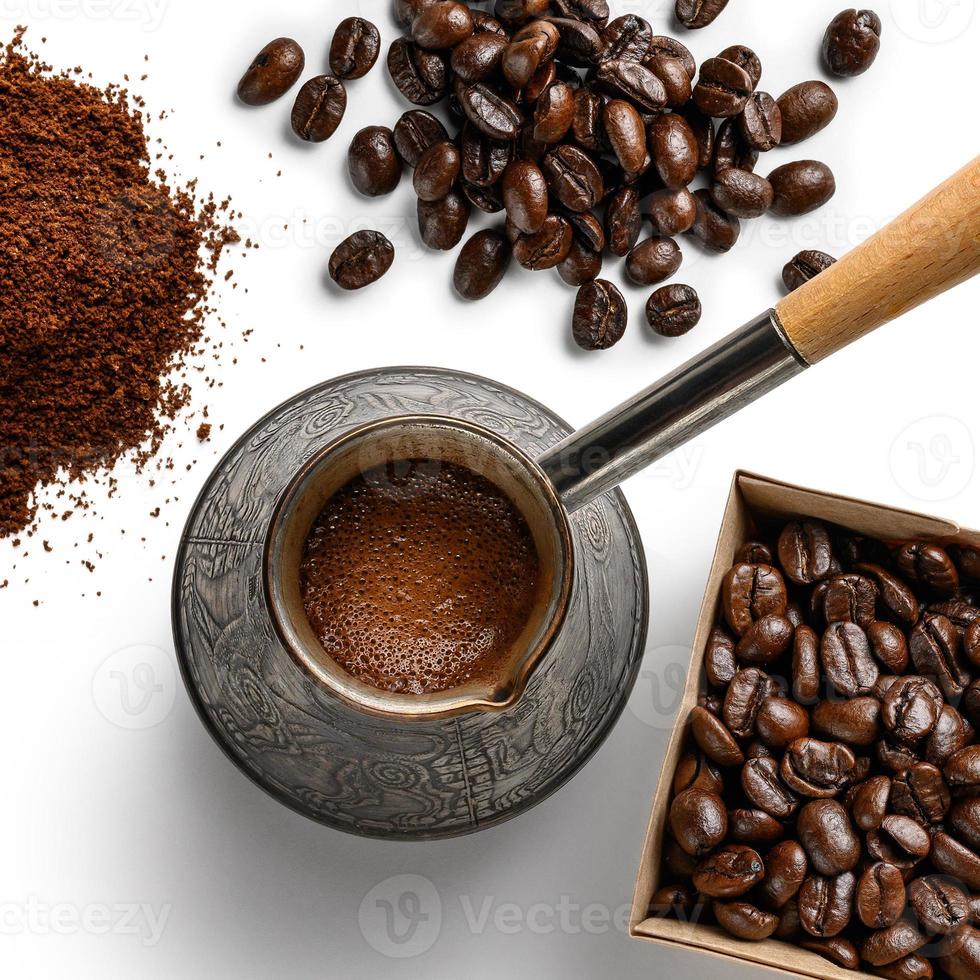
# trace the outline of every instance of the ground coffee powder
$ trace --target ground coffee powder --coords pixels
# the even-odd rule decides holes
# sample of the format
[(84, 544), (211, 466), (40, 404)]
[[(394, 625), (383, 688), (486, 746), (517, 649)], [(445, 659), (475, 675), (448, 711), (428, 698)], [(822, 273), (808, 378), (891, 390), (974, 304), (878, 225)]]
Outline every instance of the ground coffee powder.
[(195, 187), (172, 188), (161, 170), (152, 170), (141, 102), (116, 85), (102, 91), (78, 79), (82, 69), (57, 74), (24, 47), (22, 28), (0, 55), (0, 538), (28, 528), (37, 515), (36, 488), (58, 481), (85, 479), (130, 455), (141, 466), (151, 458), (190, 392), (174, 374), (201, 343), (211, 282), (222, 247), (238, 238), (224, 223), (230, 202), (195, 201)]

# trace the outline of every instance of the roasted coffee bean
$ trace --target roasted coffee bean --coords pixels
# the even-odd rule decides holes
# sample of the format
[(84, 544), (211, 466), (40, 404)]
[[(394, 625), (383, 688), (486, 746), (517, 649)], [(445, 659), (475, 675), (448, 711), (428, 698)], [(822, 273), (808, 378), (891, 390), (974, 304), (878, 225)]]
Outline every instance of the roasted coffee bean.
[(500, 73), (504, 54), (510, 43), (506, 36), (494, 33), (480, 32), (472, 35), (454, 48), (450, 57), (450, 65), (454, 73), (459, 79), (468, 84), (488, 81)]
[(971, 745), (956, 752), (946, 763), (943, 770), (946, 781), (955, 797), (973, 797), (980, 796), (980, 745)]
[(765, 666), (780, 658), (793, 641), (794, 631), (792, 624), (784, 614), (770, 614), (755, 621), (749, 628), (740, 640), (737, 647), (737, 656), (742, 663), (757, 666)]
[(930, 856), (932, 863), (938, 871), (951, 876), (960, 881), (973, 891), (980, 891), (980, 854), (976, 851), (958, 841), (943, 831), (938, 831), (934, 834)]
[(616, 18), (608, 23), (601, 33), (603, 46), (601, 60), (611, 60), (621, 58), (636, 61), (642, 61), (648, 53), (652, 36), (652, 30), (649, 23), (642, 18), (632, 14), (628, 14)]
[(812, 738), (801, 738), (788, 746), (780, 765), (780, 774), (783, 781), (790, 789), (802, 796), (813, 798), (830, 798), (836, 796), (853, 778), (856, 761), (853, 752), (846, 746), (837, 742), (825, 742)]
[(789, 840), (775, 845), (765, 858), (766, 876), (759, 888), (768, 906), (775, 909), (781, 909), (796, 896), (807, 874), (808, 866), (806, 854), (802, 846), (797, 841)]
[(801, 706), (786, 698), (780, 697), (770, 697), (763, 704), (756, 717), (756, 730), (763, 743), (772, 750), (779, 751), (785, 749), (789, 744), (807, 736), (809, 732), (809, 716)]
[(905, 882), (901, 870), (893, 865), (878, 862), (867, 869), (858, 881), (855, 897), (855, 909), (862, 923), (869, 929), (881, 930), (894, 925), (901, 917), (905, 910), (906, 900)]
[(438, 201), (447, 195), (455, 184), (461, 170), (461, 160), (459, 151), (453, 143), (446, 141), (434, 144), (425, 151), (419, 161), (414, 174), (414, 189), (420, 200), (431, 202)]
[(524, 118), (514, 103), (500, 95), (482, 82), (463, 88), (460, 98), (460, 105), (468, 120), (481, 132), (492, 139), (501, 140), (514, 140), (518, 135)]
[(647, 167), (649, 158), (646, 146), (646, 132), (643, 120), (639, 113), (630, 103), (620, 99), (613, 99), (608, 102), (603, 111), (604, 128), (613, 151), (627, 176), (638, 175)]
[(454, 274), (454, 287), (462, 298), (473, 301), (482, 299), (489, 295), (503, 279), (511, 260), (511, 247), (506, 237), (497, 231), (486, 229), (478, 232), (469, 239), (460, 252), (456, 262)]
[(671, 878), (682, 879), (690, 879), (697, 868), (698, 862), (680, 848), (670, 835), (665, 835), (664, 850), (664, 869)]
[(929, 876), (911, 881), (909, 888), (909, 897), (913, 910), (920, 925), (927, 935), (946, 935), (970, 923), (971, 915), (968, 898), (962, 888), (948, 879), (941, 876)]
[(844, 930), (851, 921), (856, 880), (852, 873), (846, 872), (833, 877), (811, 874), (804, 880), (797, 897), (800, 924), (807, 933), (818, 938), (827, 938), (836, 936)]
[(831, 72), (837, 76), (850, 77), (862, 74), (869, 69), (877, 57), (880, 47), (880, 38), (882, 27), (880, 19), (873, 11), (851, 9), (842, 12), (835, 17), (826, 30), (822, 46), (824, 61)]
[(946, 549), (934, 544), (924, 544), (920, 542), (912, 542), (899, 548), (895, 556), (900, 572), (908, 578), (940, 596), (948, 597), (954, 595), (960, 586), (960, 576), (952, 559)]
[[(756, 847), (775, 843), (784, 836), (784, 826), (773, 817), (763, 811), (755, 809), (738, 808), (729, 812), (729, 835), (734, 841)], [(767, 868), (771, 867), (767, 859)]]
[(541, 66), (553, 58), (559, 44), (560, 36), (557, 28), (552, 24), (543, 20), (533, 20), (515, 33), (503, 55), (501, 65), (504, 76), (511, 86), (518, 90), (526, 87)]
[(427, 106), (439, 101), (445, 96), (448, 86), (448, 67), (442, 55), (437, 52), (425, 51), (408, 39), (398, 38), (390, 46), (387, 56), (387, 65), (390, 76), (402, 95), (411, 103), (421, 106)]
[(960, 630), (964, 632), (976, 621), (980, 618), (980, 610), (967, 597), (955, 596), (949, 599), (929, 603), (928, 611), (944, 615)]
[(725, 688), (737, 672), (737, 666), (735, 658), (735, 643), (727, 633), (720, 627), (715, 627), (709, 638), (704, 660), (706, 673), (709, 682), (712, 686)]
[(782, 123), (781, 112), (778, 105), (770, 94), (763, 92), (755, 92), (747, 100), (740, 116), (741, 130), (745, 142), (752, 148), (762, 152), (768, 151), (779, 145), (782, 139)]
[(651, 125), (649, 131), (649, 142), (657, 171), (661, 179), (668, 189), (677, 190), (689, 185), (697, 174), (698, 164), (698, 144), (693, 131), (685, 119), (677, 113), (669, 113), (657, 117)]
[(749, 541), (738, 549), (735, 554), (735, 563), (751, 563), (772, 564), (773, 558), (773, 552), (766, 544), (755, 541)]
[(540, 231), (547, 219), (549, 202), (547, 182), (539, 167), (528, 161), (516, 160), (510, 164), (504, 174), (502, 188), (504, 202), (508, 218), (518, 230), (525, 234), (532, 234)]
[(357, 290), (372, 284), (383, 276), (390, 268), (394, 260), (395, 252), (391, 243), (381, 232), (365, 230), (354, 233), (338, 246), (331, 255), (329, 266), (329, 273), (334, 282), (344, 290)]
[(843, 697), (850, 698), (871, 693), (879, 675), (879, 670), (872, 656), (866, 634), (860, 626), (851, 622), (833, 622), (827, 628), (821, 642), (821, 661), (827, 678), (836, 693)]
[(686, 187), (676, 191), (662, 190), (655, 192), (645, 203), (645, 216), (651, 221), (655, 234), (670, 237), (684, 233), (692, 227), (697, 216), (697, 204), (694, 196)]
[(714, 21), (727, 5), (728, 0), (676, 0), (675, 7), (675, 14), (678, 21), (689, 29), (697, 29), (705, 27)]
[(608, 145), (603, 125), (604, 99), (590, 88), (584, 87), (577, 90), (574, 94), (572, 133), (577, 143), (590, 152), (597, 153), (605, 150)]
[(941, 823), (945, 818), (951, 803), (950, 793), (942, 773), (936, 766), (926, 762), (919, 762), (893, 778), (892, 807), (895, 813), (909, 817), (924, 825)]
[(871, 580), (854, 573), (830, 577), (824, 597), (824, 619), (829, 624), (844, 622), (857, 623), (865, 632), (875, 623), (875, 612), (878, 593), (877, 588)]
[(872, 746), (880, 734), (880, 723), (881, 707), (880, 703), (875, 697), (858, 697), (842, 701), (821, 701), (813, 708), (813, 724), (815, 734), (853, 746)]
[(675, 109), (680, 109), (689, 103), (693, 89), (691, 80), (684, 62), (677, 58), (664, 55), (657, 55), (643, 59), (642, 63), (647, 68), (659, 79), (663, 86), (666, 96), (666, 106)]
[(300, 89), (292, 111), (291, 119), (293, 131), (302, 139), (309, 142), (322, 142), (330, 138), (337, 129), (345, 114), (347, 105), (347, 95), (344, 85), (338, 78), (328, 75), (322, 75), (309, 80)]
[(362, 194), (369, 196), (378, 196), (388, 194), (394, 191), (401, 179), (402, 165), (396, 149), (393, 132), (386, 127), (372, 126), (359, 131), (352, 140), (348, 153), (348, 169), (354, 187)]
[(830, 537), (824, 525), (818, 521), (805, 520), (790, 522), (783, 527), (778, 543), (778, 552), (781, 565), (788, 577), (795, 583), (801, 585), (811, 584), (827, 577), (831, 572), (833, 565), (833, 553)]
[(693, 287), (677, 284), (662, 286), (651, 294), (646, 306), (647, 322), (653, 332), (663, 337), (680, 337), (692, 330), (701, 322), (701, 301)]
[(967, 628), (964, 635), (963, 646), (963, 651), (966, 658), (974, 667), (980, 668), (980, 619), (975, 619)]
[(901, 623), (911, 626), (917, 621), (919, 614), (918, 604), (912, 591), (899, 579), (884, 568), (874, 563), (860, 562), (855, 565), (855, 570), (861, 572), (875, 580), (878, 586), (880, 598), (891, 615)]
[(748, 146), (743, 139), (737, 119), (725, 119), (719, 127), (715, 141), (713, 167), (715, 178), (726, 169), (733, 167), (744, 171), (753, 172), (759, 158), (759, 151)]
[(628, 255), (626, 265), (626, 273), (631, 282), (639, 286), (647, 286), (659, 283), (669, 278), (677, 272), (682, 262), (682, 254), (675, 241), (670, 238), (653, 238), (635, 246)]
[(862, 958), (873, 966), (884, 966), (912, 954), (927, 944), (928, 940), (914, 925), (904, 919), (887, 928), (874, 932), (866, 938), (860, 950)]
[(796, 216), (815, 210), (828, 202), (836, 191), (836, 183), (832, 171), (824, 164), (810, 159), (782, 165), (769, 175), (769, 180), (773, 187), (774, 197), (772, 212), (781, 216)]
[(752, 81), (753, 87), (757, 87), (761, 80), (762, 74), (762, 64), (757, 54), (749, 47), (739, 44), (730, 46), (719, 53), (718, 57), (733, 62), (746, 71)]
[(394, 127), (393, 134), (395, 146), (401, 158), (409, 167), (414, 168), (425, 151), (435, 143), (447, 140), (448, 134), (440, 121), (428, 112), (417, 110), (410, 110), (402, 115)]
[(762, 757), (749, 759), (743, 766), (741, 778), (742, 789), (749, 801), (757, 808), (779, 820), (786, 820), (795, 813), (799, 805), (799, 800), (786, 786), (780, 778), (779, 766), (775, 759)]
[(716, 137), (713, 119), (700, 111), (692, 102), (688, 102), (681, 111), (695, 135), (698, 146), (698, 169), (706, 170), (712, 167), (715, 157), (715, 147)]
[(466, 231), (470, 215), (470, 206), (466, 198), (458, 191), (451, 191), (446, 196), (433, 202), (418, 199), (417, 212), (421, 240), (429, 249), (446, 251), (454, 248), (462, 239)]
[(658, 918), (686, 916), (694, 904), (693, 896), (688, 888), (677, 884), (665, 886), (657, 890), (651, 897), (647, 912), (649, 916)]
[(673, 786), (674, 794), (678, 795), (688, 789), (699, 789), (719, 795), (723, 793), (723, 780), (719, 769), (704, 754), (691, 752), (683, 756), (676, 770)]
[(811, 867), (821, 874), (830, 876), (853, 870), (861, 857), (861, 845), (846, 810), (838, 801), (831, 799), (818, 799), (805, 804), (798, 813), (797, 826), (800, 842), (805, 850)]
[(723, 582), (723, 612), (730, 628), (740, 637), (744, 635), (755, 621), (768, 614), (784, 614), (788, 602), (785, 582), (780, 572), (772, 566), (753, 564), (741, 564), (735, 566), (727, 573)]
[(980, 931), (970, 926), (964, 926), (956, 935), (953, 941), (945, 946), (937, 961), (938, 966), (949, 976), (950, 980), (973, 980), (980, 975)]
[(301, 75), (305, 65), (305, 56), (300, 44), (289, 38), (279, 38), (272, 41), (258, 53), (239, 82), (237, 91), (240, 101), (251, 106), (262, 106), (276, 101), (292, 87)]
[(556, 58), (574, 67), (583, 68), (592, 68), (598, 64), (603, 50), (603, 41), (597, 30), (591, 24), (569, 17), (550, 17), (549, 21), (558, 29), (560, 37)]
[(774, 936), (780, 940), (799, 942), (804, 934), (800, 923), (798, 901), (794, 897), (779, 911), (780, 923)]
[(575, 18), (589, 23), (598, 29), (604, 27), (609, 19), (610, 13), (608, 3), (604, 0), (553, 0), (552, 4), (562, 17)]
[(440, 0), (427, 6), (419, 12), (412, 24), (412, 38), (423, 49), (437, 50), (453, 48), (472, 35), (475, 27), (470, 9), (467, 4), (446, 0)]
[(490, 187), (500, 181), (514, 157), (514, 142), (498, 140), (489, 138), (468, 122), (463, 128), (460, 139), (460, 146), (462, 174), (465, 181), (477, 187)]
[(891, 623), (879, 621), (872, 624), (868, 631), (868, 636), (874, 656), (885, 668), (897, 674), (901, 674), (907, 669), (909, 662), (909, 653), (905, 636), (901, 630)]
[(787, 291), (792, 292), (804, 285), (835, 263), (836, 259), (826, 253), (816, 250), (802, 250), (783, 269), (782, 277)]
[(838, 112), (838, 100), (832, 89), (823, 81), (805, 81), (794, 86), (782, 94), (777, 101), (782, 119), (782, 145), (796, 144), (814, 135), (829, 125)]
[(770, 937), (776, 931), (779, 921), (778, 916), (745, 902), (734, 901), (730, 902), (714, 902), (713, 911), (718, 924), (730, 934), (741, 939), (751, 941), (761, 941)]
[(934, 677), (948, 700), (954, 700), (961, 696), (970, 681), (970, 674), (962, 665), (959, 655), (960, 637), (955, 627), (946, 617), (927, 612), (910, 633), (909, 648), (913, 663), (920, 673)]
[(697, 73), (697, 64), (695, 59), (688, 48), (678, 40), (672, 37), (659, 35), (652, 37), (648, 48), (647, 59), (658, 58), (671, 58), (681, 61), (689, 78), (692, 83)]
[(857, 970), (860, 964), (860, 957), (857, 949), (851, 941), (843, 937), (838, 936), (825, 939), (808, 938), (799, 942), (803, 948), (816, 953), (820, 955), (844, 969), (851, 970)]
[(571, 127), (574, 109), (574, 95), (570, 86), (563, 82), (556, 82), (547, 89), (537, 101), (534, 118), (534, 136), (537, 141), (546, 144), (554, 144), (560, 142), (566, 135)]
[(572, 226), (575, 237), (580, 240), (589, 248), (601, 253), (606, 247), (606, 237), (602, 224), (592, 212), (576, 213), (570, 212), (565, 215)]
[(603, 178), (592, 159), (580, 149), (570, 144), (563, 144), (547, 154), (542, 161), (542, 168), (553, 194), (565, 207), (574, 212), (583, 212), (593, 209), (604, 197)]
[(547, 15), (549, 5), (548, 0), (496, 0), (494, 7), (494, 15), (503, 23), (512, 28), (519, 27), (529, 21)]
[(902, 772), (916, 763), (919, 759), (915, 749), (888, 738), (884, 738), (875, 745), (875, 754), (881, 766), (895, 774)]
[(330, 71), (340, 79), (347, 80), (357, 79), (366, 75), (374, 66), (378, 59), (381, 47), (380, 33), (374, 24), (362, 17), (349, 17), (342, 21), (337, 28), (332, 41), (329, 56)]
[(864, 781), (848, 793), (852, 818), (858, 829), (863, 832), (878, 829), (887, 813), (891, 794), (891, 781), (887, 776), (878, 775)]
[(642, 229), (642, 216), (639, 203), (639, 195), (635, 188), (627, 186), (620, 189), (610, 198), (606, 212), (606, 243), (609, 250), (613, 255), (622, 257), (627, 255), (636, 243)]
[(773, 189), (767, 180), (759, 175), (734, 168), (727, 168), (716, 177), (711, 189), (711, 196), (717, 206), (726, 213), (738, 218), (754, 218), (763, 215), (771, 206), (773, 199)]
[(974, 736), (973, 729), (957, 710), (950, 705), (946, 705), (941, 711), (934, 730), (925, 743), (925, 755), (927, 760), (938, 767), (942, 767), (948, 759), (971, 742)]
[(707, 250), (723, 253), (729, 251), (736, 243), (740, 235), (741, 227), (738, 218), (723, 211), (714, 201), (709, 190), (703, 188), (694, 192), (696, 204), (696, 217), (690, 232)]
[(596, 85), (604, 93), (613, 97), (628, 100), (643, 113), (655, 113), (666, 107), (668, 100), (666, 89), (656, 74), (643, 64), (625, 59), (615, 59), (601, 64), (596, 76)]
[(818, 699), (820, 690), (820, 643), (816, 632), (809, 626), (804, 625), (797, 627), (794, 637), (792, 667), (792, 690), (795, 700), (804, 705), (812, 704)]
[(530, 235), (521, 235), (513, 242), (513, 254), (521, 266), (534, 272), (556, 267), (570, 253), (572, 242), (572, 228), (569, 222), (559, 215), (552, 214), (547, 217), (540, 231)]
[(705, 709), (699, 706), (691, 710), (690, 720), (693, 736), (700, 749), (714, 762), (721, 766), (729, 766), (742, 765), (746, 759), (731, 731), (723, 721)]
[(438, 2), (438, 0), (394, 0), (394, 16), (399, 25), (403, 28), (411, 28), (412, 23), (421, 11), (434, 3)]
[(702, 63), (697, 83), (693, 91), (693, 99), (698, 109), (711, 117), (735, 117), (741, 113), (754, 88), (750, 75), (738, 65), (726, 59), (715, 57)]
[(571, 248), (568, 254), (557, 267), (560, 276), (564, 282), (571, 286), (578, 288), (598, 278), (601, 273), (603, 262), (602, 253), (592, 249), (578, 238), (574, 238)]
[(615, 345), (624, 335), (627, 324), (627, 308), (622, 294), (612, 283), (600, 279), (586, 284), (580, 288), (576, 301), (573, 319), (573, 337), (578, 346), (586, 350), (605, 350)]
[(956, 801), (953, 805), (949, 815), (950, 828), (962, 844), (974, 850), (980, 850), (980, 797), (973, 796)]
[(790, 600), (787, 605), (786, 615), (794, 627), (794, 630), (805, 624), (803, 611), (799, 603), (794, 600)]
[(879, 829), (867, 832), (867, 851), (877, 860), (887, 862), (903, 869), (909, 869), (927, 856), (930, 851), (930, 841), (929, 834), (920, 824), (908, 817), (893, 814), (885, 817)]
[(931, 962), (919, 955), (914, 954), (895, 961), (887, 965), (879, 966), (874, 969), (875, 974), (888, 980), (932, 980), (934, 973)]
[(709, 897), (726, 899), (741, 897), (765, 877), (765, 868), (762, 860), (757, 852), (747, 846), (734, 844), (717, 850), (698, 865), (693, 875), (693, 882), (698, 891)]
[(700, 858), (709, 853), (722, 843), (728, 833), (728, 821), (727, 812), (719, 795), (697, 789), (689, 789), (677, 796), (671, 805), (669, 819), (671, 831), (676, 841), (688, 854)]

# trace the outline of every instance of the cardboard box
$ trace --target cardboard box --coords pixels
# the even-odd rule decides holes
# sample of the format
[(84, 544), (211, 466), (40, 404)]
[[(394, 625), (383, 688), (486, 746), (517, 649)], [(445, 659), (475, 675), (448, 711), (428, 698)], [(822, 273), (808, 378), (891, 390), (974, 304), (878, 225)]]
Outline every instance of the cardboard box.
[(693, 645), (691, 669), (654, 798), (635, 891), (629, 933), (635, 939), (703, 952), (722, 959), (735, 960), (785, 975), (832, 980), (854, 980), (871, 974), (841, 969), (821, 956), (776, 939), (755, 943), (735, 939), (717, 927), (646, 917), (651, 897), (661, 885), (661, 853), (676, 766), (690, 742), (687, 719), (705, 683), (703, 658), (710, 632), (718, 620), (722, 579), (733, 563), (734, 554), (743, 543), (793, 517), (806, 516), (842, 526), (856, 532), (885, 540), (927, 540), (939, 543), (958, 543), (980, 548), (980, 532), (964, 530), (946, 520), (786, 484), (744, 472), (736, 473), (711, 567)]

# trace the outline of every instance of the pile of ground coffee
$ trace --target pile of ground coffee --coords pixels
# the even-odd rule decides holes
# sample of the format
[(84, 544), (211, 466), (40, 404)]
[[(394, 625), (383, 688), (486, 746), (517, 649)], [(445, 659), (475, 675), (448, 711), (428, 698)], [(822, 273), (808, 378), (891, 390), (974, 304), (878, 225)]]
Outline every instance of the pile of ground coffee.
[(190, 392), (174, 374), (201, 345), (210, 287), (222, 248), (238, 238), (227, 226), (229, 202), (195, 201), (195, 185), (176, 190), (151, 162), (141, 102), (116, 85), (102, 91), (78, 79), (82, 69), (57, 74), (24, 47), (22, 28), (0, 55), (0, 479), (0, 538), (28, 528), (37, 515), (36, 488), (56, 482), (83, 479), (131, 456), (141, 466), (151, 459)]

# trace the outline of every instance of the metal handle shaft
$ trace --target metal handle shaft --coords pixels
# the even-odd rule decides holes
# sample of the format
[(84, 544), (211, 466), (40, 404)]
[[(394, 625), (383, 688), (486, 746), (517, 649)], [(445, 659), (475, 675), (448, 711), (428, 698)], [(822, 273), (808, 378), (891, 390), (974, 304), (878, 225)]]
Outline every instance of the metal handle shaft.
[(543, 455), (537, 462), (552, 481), (568, 511), (573, 512), (730, 415), (803, 371), (808, 366), (784, 335), (774, 312), (770, 310), (600, 419), (572, 435)]

